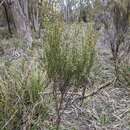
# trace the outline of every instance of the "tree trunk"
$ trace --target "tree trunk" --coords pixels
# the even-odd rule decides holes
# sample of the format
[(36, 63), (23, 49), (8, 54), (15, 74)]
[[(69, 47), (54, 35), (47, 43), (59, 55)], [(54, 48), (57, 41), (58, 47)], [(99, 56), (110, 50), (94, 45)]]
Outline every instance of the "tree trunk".
[(28, 6), (27, 0), (19, 0), (21, 1), (17, 0), (10, 0), (11, 2), (9, 3), (10, 5), (11, 10), (15, 24), (18, 35), (22, 40), (23, 38), (23, 41), (27, 43), (27, 47), (31, 47), (32, 45), (32, 37), (30, 25), (28, 17), (28, 10), (27, 6)]
[(34, 0), (31, 0), (31, 8), (30, 17), (32, 24), (32, 26), (37, 35), (36, 36), (37, 38), (40, 37), (40, 33), (39, 35), (40, 31), (40, 27), (39, 16), (39, 8), (38, 1)]

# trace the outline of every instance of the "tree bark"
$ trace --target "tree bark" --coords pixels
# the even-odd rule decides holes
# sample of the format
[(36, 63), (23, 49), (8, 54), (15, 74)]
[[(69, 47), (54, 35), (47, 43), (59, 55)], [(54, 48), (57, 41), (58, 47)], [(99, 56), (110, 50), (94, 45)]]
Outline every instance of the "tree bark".
[(31, 30), (29, 21), (28, 16), (28, 11), (27, 7), (28, 5), (27, 0), (20, 0), (22, 1), (16, 0), (10, 0), (9, 2), (11, 10), (15, 24), (18, 35), (22, 40), (23, 38), (24, 43), (25, 41), (27, 45), (27, 47), (31, 47), (32, 45), (32, 40), (33, 42), (32, 37)]
[(34, 0), (31, 0), (31, 8), (30, 17), (32, 24), (32, 26), (37, 35), (38, 38), (40, 35), (39, 33), (40, 29), (39, 15), (39, 8), (38, 1)]

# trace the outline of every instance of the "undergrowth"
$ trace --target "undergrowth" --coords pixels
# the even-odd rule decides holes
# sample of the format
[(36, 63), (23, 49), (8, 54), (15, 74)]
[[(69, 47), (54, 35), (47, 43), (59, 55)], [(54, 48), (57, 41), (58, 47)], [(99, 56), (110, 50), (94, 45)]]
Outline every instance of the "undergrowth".
[[(29, 51), (29, 56), (24, 57), (15, 61), (2, 61), (0, 64), (0, 126), (1, 130), (18, 130), (22, 129), (31, 130), (39, 130), (44, 128), (47, 130), (62, 130), (62, 116), (65, 110), (68, 106), (67, 93), (71, 92), (71, 97), (75, 93), (81, 92), (83, 98), (86, 92), (86, 86), (89, 82), (90, 73), (95, 62), (96, 51), (95, 53), (95, 46), (98, 35), (93, 29), (93, 25), (91, 23), (87, 25), (87, 29), (84, 29), (84, 25), (75, 23), (71, 25), (67, 25), (61, 22), (59, 23), (46, 23), (45, 30), (45, 36), (42, 44), (39, 49), (36, 47)], [(129, 66), (122, 65), (120, 69), (120, 73), (123, 78), (122, 79), (130, 85), (129, 78)], [(101, 115), (99, 120), (100, 124), (105, 125), (109, 123), (109, 118)], [(84, 100), (81, 100), (80, 105), (82, 106)], [(7, 44), (5, 48), (9, 47)]]

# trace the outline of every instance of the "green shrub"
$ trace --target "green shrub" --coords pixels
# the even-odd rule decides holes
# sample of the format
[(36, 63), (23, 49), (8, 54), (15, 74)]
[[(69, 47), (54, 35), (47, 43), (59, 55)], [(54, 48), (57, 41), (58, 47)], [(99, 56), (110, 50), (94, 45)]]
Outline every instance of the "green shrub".
[[(48, 39), (45, 45), (45, 56), (46, 62), (45, 60), (47, 73), (48, 74), (48, 78), (54, 81), (61, 80), (65, 83), (69, 83), (68, 85), (72, 84), (72, 82), (75, 86), (79, 84), (83, 80), (88, 77), (89, 74), (94, 61), (95, 50), (96, 36), (95, 32), (94, 32), (91, 24), (89, 25), (88, 26), (88, 30), (89, 31), (85, 32), (85, 37), (82, 38), (82, 42), (81, 40), (78, 44), (76, 43), (65, 43), (64, 40), (66, 39), (63, 39), (64, 35), (63, 28), (65, 28), (59, 25), (61, 24), (53, 24), (50, 28)], [(78, 33), (80, 33), (78, 27), (75, 34)], [(75, 37), (74, 35), (73, 39)]]
[[(92, 23), (88, 25), (87, 32), (81, 29), (82, 25), (79, 26), (79, 28), (74, 29), (72, 24), (72, 31), (70, 26), (68, 25), (70, 28), (68, 34), (65, 34), (65, 29), (66, 31), (65, 25), (64, 27), (62, 23), (54, 23), (50, 25), (49, 24), (48, 39), (46, 40), (44, 52), (45, 52), (45, 68), (47, 72), (48, 78), (53, 84), (52, 87), (54, 97), (56, 104), (57, 122), (56, 120), (57, 126), (57, 130), (59, 129), (59, 126), (61, 117), (63, 101), (67, 92), (71, 89), (76, 89), (80, 86), (83, 86), (84, 82), (86, 82), (94, 62), (95, 50), (96, 37), (97, 37), (93, 29)], [(81, 37), (81, 41), (77, 42), (76, 41), (76, 37)], [(66, 39), (68, 40), (66, 43)], [(56, 93), (60, 92), (60, 94)]]

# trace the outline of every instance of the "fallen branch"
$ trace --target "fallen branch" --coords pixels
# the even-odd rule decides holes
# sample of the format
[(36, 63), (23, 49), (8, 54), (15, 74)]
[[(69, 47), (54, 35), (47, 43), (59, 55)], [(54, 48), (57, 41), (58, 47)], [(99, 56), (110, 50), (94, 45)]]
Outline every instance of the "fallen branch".
[(82, 100), (93, 96), (97, 94), (103, 89), (104, 89), (116, 81), (116, 79), (112, 79), (114, 80), (111, 80), (103, 84), (99, 87), (98, 88), (97, 90), (93, 91), (85, 96), (81, 96), (73, 100), (72, 103), (76, 101), (77, 100)]
[[(97, 90), (96, 88), (96, 90), (91, 92), (85, 96), (82, 96), (81, 94), (73, 92), (69, 92), (65, 93), (68, 94), (80, 96), (81, 97), (78, 97), (71, 102), (73, 103), (77, 100), (82, 100), (93, 96), (97, 94), (103, 89), (104, 89), (109, 86), (113, 83), (114, 84), (116, 80), (116, 79), (117, 78), (113, 79), (101, 85), (100, 84), (100, 88), (99, 86)], [(47, 95), (51, 95), (54, 93), (50, 92), (45, 92), (41, 94), (44, 96)], [(59, 92), (56, 94), (58, 95), (61, 93)]]

